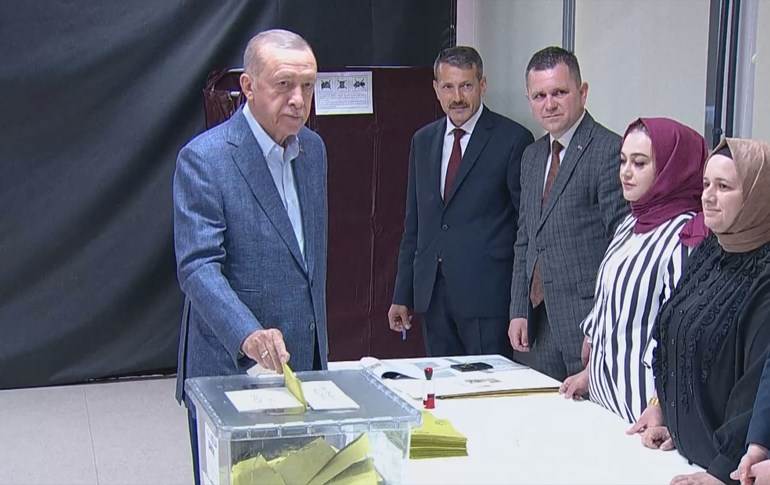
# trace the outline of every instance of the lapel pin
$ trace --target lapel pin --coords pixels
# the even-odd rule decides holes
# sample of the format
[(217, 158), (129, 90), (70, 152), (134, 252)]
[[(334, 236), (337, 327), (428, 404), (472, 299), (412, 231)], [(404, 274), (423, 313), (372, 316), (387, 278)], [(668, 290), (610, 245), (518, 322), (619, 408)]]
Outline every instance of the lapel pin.
[(578, 145), (577, 148), (578, 150), (582, 150), (583, 149), (582, 145)]

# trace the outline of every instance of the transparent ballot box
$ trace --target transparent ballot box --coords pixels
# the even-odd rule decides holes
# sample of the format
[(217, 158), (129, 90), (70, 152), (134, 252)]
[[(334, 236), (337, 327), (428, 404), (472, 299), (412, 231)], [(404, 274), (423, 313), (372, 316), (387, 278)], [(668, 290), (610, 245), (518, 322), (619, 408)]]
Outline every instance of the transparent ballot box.
[(421, 426), (421, 413), (367, 372), (360, 370), (296, 372), (308, 404), (307, 409), (298, 402), (287, 390), (283, 376), (277, 375), (255, 377), (247, 375), (193, 378), (186, 381), (185, 389), (196, 411), (201, 482), (207, 485), (285, 484), (290, 485), (397, 484), (403, 482), (403, 469), (409, 453), (410, 428)]

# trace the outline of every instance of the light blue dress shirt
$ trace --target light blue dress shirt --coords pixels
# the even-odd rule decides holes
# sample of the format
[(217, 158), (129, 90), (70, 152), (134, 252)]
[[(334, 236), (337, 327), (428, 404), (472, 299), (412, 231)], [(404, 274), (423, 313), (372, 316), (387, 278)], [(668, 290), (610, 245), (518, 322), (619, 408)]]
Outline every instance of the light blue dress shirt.
[(302, 216), (295, 181), (292, 162), (299, 154), (299, 142), (297, 137), (293, 135), (287, 138), (285, 148), (277, 144), (264, 130), (255, 119), (247, 104), (244, 104), (243, 113), (262, 151), (280, 197), (286, 210), (303, 258), (305, 257), (304, 248), (305, 250)]

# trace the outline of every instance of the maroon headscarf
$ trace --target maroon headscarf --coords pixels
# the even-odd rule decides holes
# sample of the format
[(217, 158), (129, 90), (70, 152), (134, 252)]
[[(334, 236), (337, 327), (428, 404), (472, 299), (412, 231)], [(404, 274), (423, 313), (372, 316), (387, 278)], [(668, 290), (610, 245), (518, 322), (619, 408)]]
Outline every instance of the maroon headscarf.
[[(632, 214), (637, 220), (633, 229), (634, 233), (643, 233), (651, 231), (663, 223), (685, 212), (698, 212), (696, 216), (686, 224), (680, 233), (680, 238), (687, 247), (694, 246), (707, 237), (709, 233), (703, 222), (701, 199), (703, 184), (702, 179), (708, 150), (704, 137), (688, 127), (669, 118), (639, 118), (647, 131), (651, 140), (656, 176), (652, 185), (639, 200), (630, 204)], [(636, 122), (627, 129), (623, 139), (629, 134)]]

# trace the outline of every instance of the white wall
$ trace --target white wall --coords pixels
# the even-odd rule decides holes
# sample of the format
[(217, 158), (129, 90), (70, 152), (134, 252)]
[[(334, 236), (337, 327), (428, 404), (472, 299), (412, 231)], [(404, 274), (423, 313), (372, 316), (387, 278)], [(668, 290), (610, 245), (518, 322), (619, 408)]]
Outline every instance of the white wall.
[(457, 45), (464, 45), (475, 46), (475, 16), (476, 4), (475, 0), (456, 0), (457, 16), (457, 24), (456, 41)]
[[(575, 47), (584, 79), (589, 83), (588, 108), (594, 117), (607, 127), (621, 133), (631, 121), (640, 116), (669, 116), (686, 124), (703, 133), (705, 121), (705, 100), (708, 36), (709, 0), (576, 0)], [(534, 52), (544, 47), (562, 44), (562, 0), (458, 0), (458, 44), (474, 45), (482, 55), (489, 84), (485, 102), (489, 107), (522, 123), (538, 135), (544, 133), (533, 120), (525, 97), (524, 74), (527, 62)], [(762, 14), (770, 21), (770, 1), (762, 2)], [(770, 110), (765, 110), (765, 130), (770, 132)], [(770, 33), (765, 33), (765, 52), (770, 48)], [(764, 80), (770, 81), (770, 66), (765, 66)]]
[(575, 37), (575, 51), (580, 63), (584, 80), (589, 83), (588, 108), (594, 117), (607, 127), (621, 134), (630, 122), (641, 116), (667, 116), (688, 125), (700, 133), (704, 132), (708, 43), (709, 0), (656, 1), (652, 0), (578, 0), (576, 4)]
[(763, 0), (758, 2), (758, 21), (756, 53), (754, 60), (755, 65), (754, 102), (753, 123), (752, 138), (770, 142), (770, 95), (767, 88), (770, 87), (770, 31), (762, 26), (770, 26), (770, 1)]
[[(481, 53), (488, 82), (488, 87), (484, 102), (491, 109), (512, 118), (532, 130), (536, 137), (544, 132), (533, 120), (525, 96), (525, 70), (530, 57), (537, 50), (550, 45), (561, 45), (562, 15), (563, 0), (458, 0), (458, 30), (457, 45), (472, 45)], [(472, 15), (467, 13), (472, 4)]]

